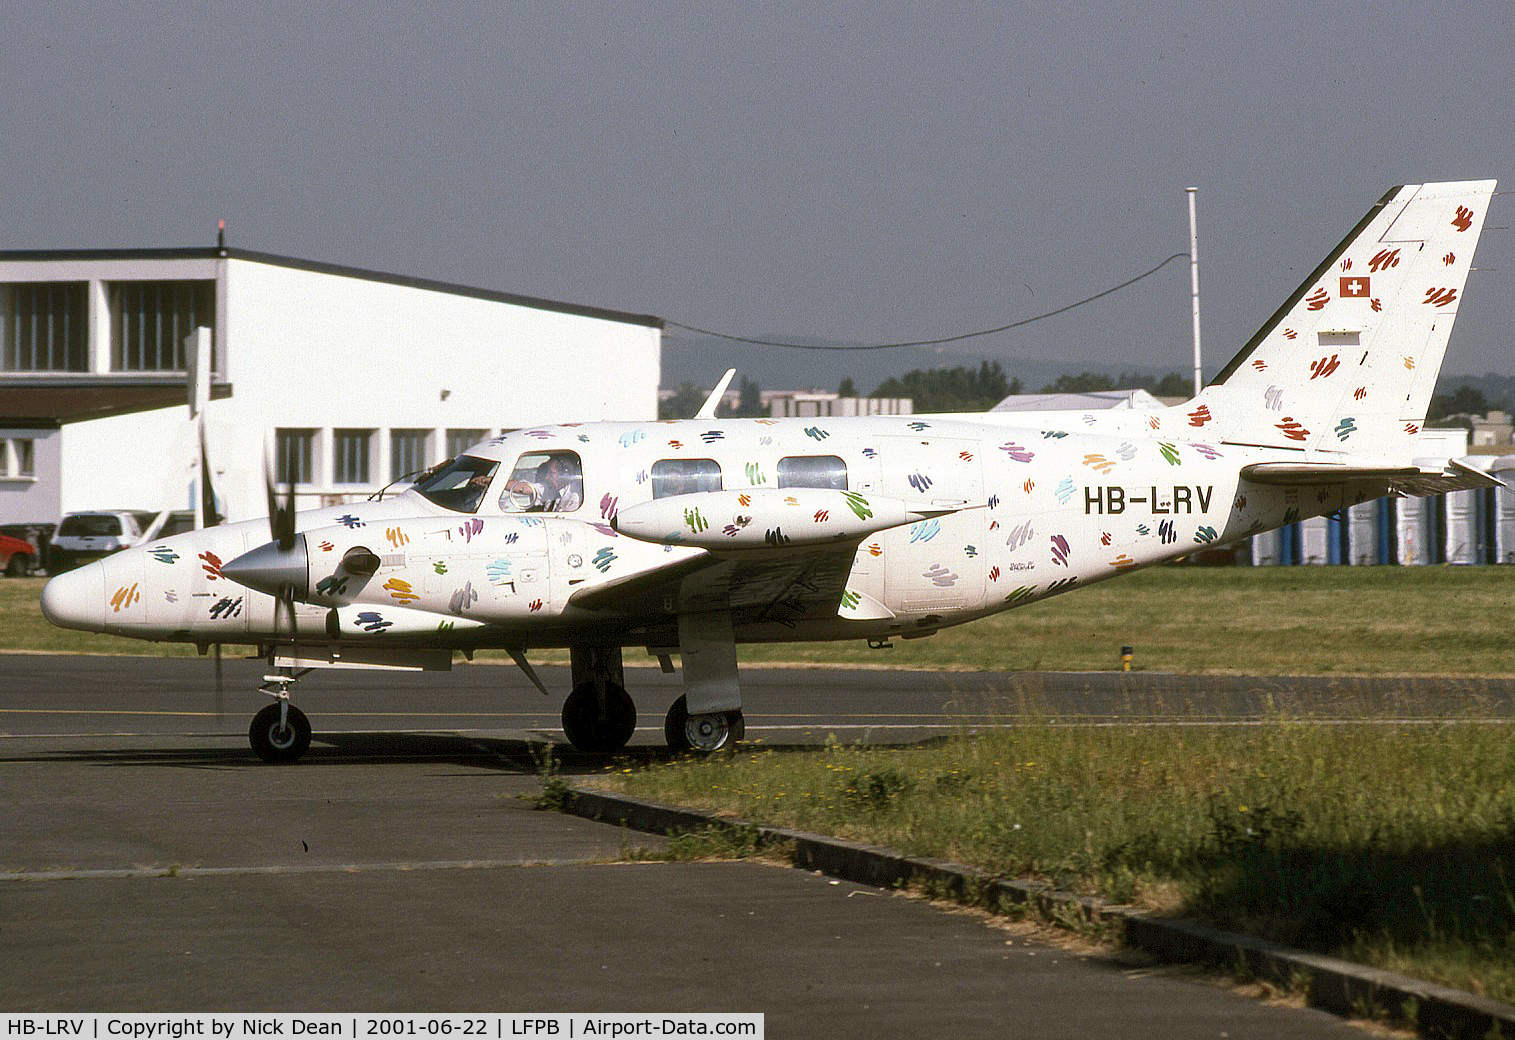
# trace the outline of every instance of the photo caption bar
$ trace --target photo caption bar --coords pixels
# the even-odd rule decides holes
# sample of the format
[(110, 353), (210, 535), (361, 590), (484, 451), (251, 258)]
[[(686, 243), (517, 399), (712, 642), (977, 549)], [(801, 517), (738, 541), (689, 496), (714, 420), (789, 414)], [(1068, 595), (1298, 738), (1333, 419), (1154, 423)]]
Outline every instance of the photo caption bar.
[(503, 1040), (520, 1037), (573, 1039), (584, 1038), (711, 1037), (765, 1038), (764, 1014), (758, 1013), (609, 1013), (601, 1014), (544, 1012), (499, 1014), (450, 1013), (442, 1014), (157, 1013), (135, 1014), (4, 1014), (0, 1040), (189, 1040), (262, 1040), (266, 1038), (331, 1037), (340, 1040), (425, 1040), (429, 1038), (457, 1038), (461, 1040)]

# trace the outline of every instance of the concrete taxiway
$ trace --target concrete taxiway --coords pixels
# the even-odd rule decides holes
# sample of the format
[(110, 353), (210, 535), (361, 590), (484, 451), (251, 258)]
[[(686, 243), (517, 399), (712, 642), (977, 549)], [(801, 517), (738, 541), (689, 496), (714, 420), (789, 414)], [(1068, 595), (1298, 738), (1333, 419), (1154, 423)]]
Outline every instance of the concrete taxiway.
[[(1058, 949), (889, 893), (764, 864), (623, 862), (661, 839), (532, 808), (540, 783), (533, 746), (559, 740), (556, 711), (509, 668), (471, 668), (439, 676), (317, 676), (296, 690), (317, 728), (316, 745), (299, 766), (264, 767), (246, 747), (259, 664), (231, 662), (219, 715), (205, 661), (11, 656), (0, 660), (0, 1009), (12, 1011), (278, 1010), (761, 1011), (772, 1036), (1281, 1037), (1358, 1035), (1323, 1013), (1266, 1005), (1211, 985)], [(1246, 723), (1285, 695), (1320, 714), (1432, 717), (1438, 711), (1509, 716), (1515, 684), (1301, 686), (1278, 680), (1162, 681), (902, 673), (748, 671), (749, 732), (777, 744), (841, 738), (904, 743), (958, 728), (1000, 724), (1022, 711)], [(632, 755), (655, 757), (663, 707), (678, 694), (676, 678), (640, 669), (631, 677), (645, 715)], [(564, 768), (583, 772), (601, 765), (568, 753)]]

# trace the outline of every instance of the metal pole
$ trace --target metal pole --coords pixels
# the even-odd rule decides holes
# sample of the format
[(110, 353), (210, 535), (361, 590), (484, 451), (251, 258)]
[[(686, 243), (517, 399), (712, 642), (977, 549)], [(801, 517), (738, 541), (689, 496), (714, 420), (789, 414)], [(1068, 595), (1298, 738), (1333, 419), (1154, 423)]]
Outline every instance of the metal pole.
[(1203, 386), (1201, 354), (1201, 334), (1199, 300), (1199, 276), (1197, 238), (1196, 202), (1197, 187), (1187, 187), (1190, 235), (1191, 284), (1194, 366), (1193, 371), (1194, 391), (1197, 397)]

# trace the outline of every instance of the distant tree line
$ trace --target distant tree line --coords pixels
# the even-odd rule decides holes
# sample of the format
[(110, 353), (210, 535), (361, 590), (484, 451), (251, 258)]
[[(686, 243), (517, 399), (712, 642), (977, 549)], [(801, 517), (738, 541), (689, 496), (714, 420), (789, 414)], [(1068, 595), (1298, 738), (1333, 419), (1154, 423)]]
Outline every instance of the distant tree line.
[[(998, 362), (984, 361), (977, 365), (913, 370), (880, 383), (868, 397), (911, 398), (916, 412), (972, 412), (990, 409), (1006, 397), (1023, 392), (1021, 381), (1009, 377)], [(1443, 422), (1460, 417), (1481, 416), (1492, 410), (1515, 411), (1515, 377), (1491, 374), (1480, 377), (1443, 377), (1430, 403), (1427, 422)], [(1186, 399), (1192, 396), (1192, 376), (1173, 371), (1159, 378), (1130, 372), (1113, 376), (1084, 371), (1075, 375), (1065, 374), (1039, 389), (1040, 393), (1084, 393), (1143, 388), (1157, 397)], [(685, 381), (659, 407), (659, 418), (687, 418), (695, 415), (710, 391)], [(769, 414), (762, 401), (762, 389), (754, 379), (743, 377), (738, 380), (738, 404), (732, 408), (723, 403), (717, 408), (717, 416), (756, 417)], [(862, 397), (853, 379), (847, 376), (838, 385), (839, 396)]]
[(1009, 379), (998, 362), (983, 361), (977, 369), (963, 366), (923, 370), (918, 368), (898, 377), (892, 377), (879, 385), (870, 396), (882, 398), (911, 398), (916, 412), (971, 412), (988, 410), (1009, 395), (1021, 392), (1020, 380)]
[(1064, 375), (1041, 389), (1040, 393), (1086, 393), (1119, 390), (1143, 389), (1158, 397), (1177, 397), (1187, 399), (1193, 396), (1193, 378), (1177, 372), (1171, 372), (1159, 378), (1132, 373), (1124, 373), (1114, 377), (1085, 371), (1077, 375)]
[[(999, 362), (983, 361), (977, 366), (958, 366), (950, 368), (915, 369), (880, 383), (868, 396), (882, 398), (910, 398), (917, 413), (987, 411), (1008, 396), (1024, 392), (1020, 380), (1009, 377)], [(1193, 391), (1190, 378), (1176, 372), (1157, 378), (1127, 372), (1115, 377), (1085, 371), (1076, 375), (1064, 375), (1040, 389), (1039, 393), (1081, 393), (1142, 388), (1160, 397), (1188, 398)], [(695, 415), (710, 391), (685, 381), (659, 407), (659, 418), (687, 418)], [(723, 403), (717, 409), (717, 416), (753, 417), (767, 415), (757, 381), (744, 377), (739, 380), (739, 402), (734, 409)], [(862, 397), (853, 379), (847, 376), (837, 387), (841, 397)]]

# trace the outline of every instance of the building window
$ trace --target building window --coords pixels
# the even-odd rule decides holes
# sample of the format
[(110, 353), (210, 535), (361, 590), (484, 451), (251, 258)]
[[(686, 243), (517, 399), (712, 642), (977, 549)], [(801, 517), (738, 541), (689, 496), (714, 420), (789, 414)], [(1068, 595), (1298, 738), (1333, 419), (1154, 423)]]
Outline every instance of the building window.
[(427, 429), (395, 429), (390, 431), (390, 481), (398, 481), (406, 477), (414, 477), (429, 465), (429, 446), (431, 431)]
[(827, 456), (790, 457), (781, 458), (777, 466), (778, 488), (802, 487), (847, 490), (847, 473), (845, 463), (840, 457)]
[(63, 371), (88, 372), (88, 300), (86, 283), (13, 283), (0, 286), (0, 370), (11, 372)]
[(108, 290), (111, 321), (112, 369), (116, 371), (183, 372), (186, 368), (185, 341), (196, 328), (202, 326), (214, 328), (214, 282), (143, 281), (110, 283)]
[(30, 438), (14, 438), (0, 442), (0, 477), (21, 478), (35, 477), (35, 460), (34, 441)]
[(366, 484), (370, 482), (370, 457), (374, 431), (366, 429), (335, 429), (333, 433), (333, 465), (332, 480), (334, 484)]
[(315, 440), (317, 431), (313, 429), (278, 429), (276, 433), (276, 452), (275, 479), (281, 485), (314, 483), (313, 461)]
[(722, 490), (722, 473), (719, 463), (711, 459), (669, 459), (656, 461), (651, 468), (652, 491), (654, 499), (701, 492)]
[(485, 429), (448, 429), (446, 435), (446, 457), (453, 458), (462, 454), (470, 447), (489, 438), (489, 431)]

